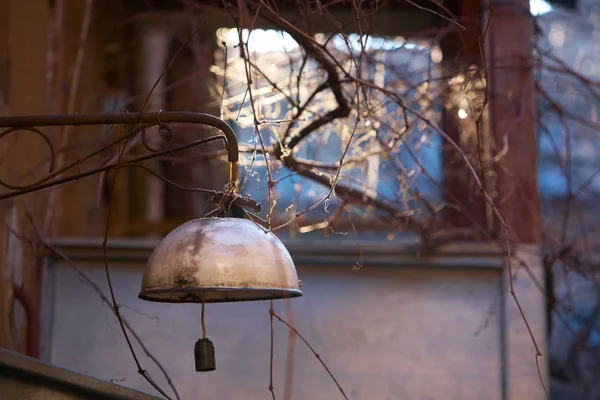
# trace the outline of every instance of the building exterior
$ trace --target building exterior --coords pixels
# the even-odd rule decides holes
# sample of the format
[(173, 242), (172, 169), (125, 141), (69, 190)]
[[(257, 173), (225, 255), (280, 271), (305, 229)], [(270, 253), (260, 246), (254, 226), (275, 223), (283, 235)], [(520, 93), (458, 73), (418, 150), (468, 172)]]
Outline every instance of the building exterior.
[[(513, 59), (530, 59), (531, 49), (526, 40), (505, 40), (519, 23), (528, 38), (531, 27), (528, 17), (503, 4), (490, 30), (489, 53), (491, 70), (489, 135), (498, 150), (507, 131), (514, 145), (498, 169), (499, 192), (508, 194), (499, 211), (509, 217), (515, 245), (510, 262), (497, 242), (452, 240), (432, 249), (413, 245), (417, 238), (404, 231), (392, 239), (372, 218), (357, 228), (367, 236), (325, 241), (313, 234), (303, 241), (290, 232), (280, 235), (292, 253), (303, 283), (304, 298), (277, 303), (277, 312), (293, 323), (332, 371), (348, 398), (543, 399), (549, 386), (545, 282), (541, 255), (536, 174), (510, 174), (536, 170), (534, 122), (520, 119), (512, 102), (534, 112), (531, 70), (502, 65)], [(7, 38), (35, 43), (28, 49), (9, 48), (10, 95), (7, 114), (117, 112), (138, 109), (146, 99), (146, 111), (183, 110), (217, 114), (221, 111), (209, 89), (218, 79), (212, 72), (219, 59), (218, 30), (233, 27), (232, 19), (208, 1), (182, 11), (158, 1), (149, 13), (141, 2), (109, 1), (87, 2), (63, 1), (61, 9), (37, 5), (37, 17), (19, 26), (33, 5), (6, 0), (10, 9)], [(120, 309), (147, 348), (167, 370), (182, 398), (262, 398), (269, 393), (269, 316), (266, 303), (216, 305), (207, 309), (208, 328), (217, 348), (217, 371), (200, 375), (193, 370), (192, 347), (200, 332), (199, 309), (191, 305), (157, 305), (137, 300), (142, 269), (158, 238), (185, 220), (203, 215), (204, 194), (183, 194), (148, 177), (143, 171), (126, 171), (118, 174), (112, 196), (106, 180), (86, 179), (68, 185), (56, 195), (52, 218), (44, 214), (45, 203), (36, 207), (51, 243), (75, 262), (106, 296), (101, 235), (110, 209), (108, 263)], [(147, 393), (158, 394), (138, 375), (113, 315), (94, 289), (69, 264), (47, 253), (36, 269), (24, 267), (36, 262), (13, 254), (32, 254), (29, 248), (9, 234), (4, 240), (12, 253), (10, 277), (27, 290), (42, 311), (41, 359), (52, 364)], [(331, 399), (340, 392), (314, 355), (281, 324), (275, 324), (274, 392), (285, 398)], [(470, 224), (502, 230), (485, 201), (466, 193), (474, 184), (467, 170), (440, 150), (434, 165), (446, 179), (443, 185), (473, 216), (470, 222), (449, 212), (452, 227), (461, 229)], [(440, 25), (440, 15), (399, 5), (377, 15), (372, 24), (372, 37), (415, 36)], [(225, 160), (197, 153), (194, 167), (167, 161), (148, 165), (177, 182), (219, 190), (227, 180)], [(486, 10), (478, 2), (465, 0), (449, 5), (471, 29), (464, 39), (466, 51), (461, 54), (456, 38), (438, 43), (443, 54), (460, 54), (459, 61), (466, 66), (480, 62), (478, 37)], [(105, 127), (79, 127), (72, 136), (65, 161), (74, 160), (100, 145), (110, 134)], [(461, 115), (453, 108), (439, 112), (442, 128), (465, 149), (472, 145), (460, 124)], [(49, 14), (64, 22), (51, 43), (55, 58), (47, 63), (45, 30), (36, 26), (46, 22)], [(201, 27), (188, 50), (182, 51), (150, 98), (145, 97), (176, 51), (199, 23)], [(10, 227), (19, 227), (29, 218), (25, 205), (18, 203), (3, 210)], [(186, 127), (172, 130), (179, 141), (208, 136), (208, 130)], [(384, 162), (370, 159), (368, 175), (376, 180), (374, 196), (378, 196)], [(144, 356), (141, 361), (162, 388), (169, 388), (159, 369)], [(73, 65), (79, 65), (80, 82), (73, 101), (62, 88), (75, 82)], [(80, 57), (81, 25), (88, 14), (90, 26), (84, 56)], [(331, 21), (323, 14), (312, 21), (318, 33), (332, 30)], [(514, 267), (514, 289), (527, 320), (526, 324), (511, 293), (508, 264)], [(343, 25), (356, 19), (349, 9), (331, 11)], [(13, 176), (27, 167), (23, 161), (5, 173)], [(26, 315), (17, 310), (17, 322), (25, 326)], [(219, 145), (204, 150), (219, 156)], [(450, 65), (439, 59), (441, 75)], [(294, 10), (281, 9), (282, 14), (294, 18)], [(513, 97), (515, 90), (525, 91), (527, 96)], [(274, 29), (267, 23), (255, 29)], [(433, 61), (433, 45), (426, 56)], [(29, 71), (21, 67), (37, 62)], [(34, 154), (43, 154), (39, 144)], [(523, 210), (523, 198), (530, 207)], [(49, 102), (34, 101), (41, 96)]]

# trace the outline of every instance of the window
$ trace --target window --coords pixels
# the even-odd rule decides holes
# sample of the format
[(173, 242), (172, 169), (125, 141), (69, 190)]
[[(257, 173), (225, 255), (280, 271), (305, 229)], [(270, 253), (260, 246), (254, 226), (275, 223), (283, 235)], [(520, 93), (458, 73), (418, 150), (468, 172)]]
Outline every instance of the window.
[(593, 194), (600, 192), (600, 165), (599, 161), (600, 145), (597, 140), (600, 94), (595, 86), (585, 81), (596, 82), (600, 77), (600, 31), (596, 22), (596, 12), (592, 8), (587, 22), (584, 17), (573, 13), (548, 13), (538, 20), (542, 31), (538, 41), (538, 57), (540, 67), (537, 72), (540, 89), (538, 96), (539, 164), (539, 184), (542, 197), (548, 199), (566, 198), (571, 190), (580, 200), (590, 199)]
[[(351, 116), (325, 125), (300, 142), (294, 149), (294, 155), (299, 162), (335, 177), (335, 167), (352, 137), (338, 183), (361, 190), (364, 194), (394, 204), (399, 210), (414, 210), (418, 219), (423, 211), (414, 189), (432, 203), (438, 202), (441, 194), (438, 183), (442, 178), (441, 153), (441, 138), (422, 122), (410, 114), (407, 121), (401, 108), (380, 91), (366, 88), (359, 90), (358, 101), (353, 101)], [(288, 34), (277, 31), (255, 29), (250, 33), (245, 29), (241, 35), (246, 40), (253, 65), (252, 94), (264, 146), (268, 148), (284, 138), (286, 130), (293, 135), (311, 122), (338, 106), (331, 90), (324, 90), (315, 95), (298, 121), (290, 122), (299, 104), (304, 104), (328, 77), (318, 63), (305, 57), (301, 48)], [(439, 124), (442, 105), (432, 103), (440, 71), (441, 51), (430, 42), (407, 42), (401, 38), (387, 38), (353, 35), (347, 37), (318, 34), (314, 39), (321, 43), (327, 43), (327, 48), (344, 69), (356, 76), (359, 65), (364, 80), (393, 91), (434, 123)], [(238, 48), (239, 34), (236, 29), (222, 29), (217, 32), (218, 42), (227, 44), (213, 70), (223, 78), (222, 103), (224, 118), (236, 129), (241, 146), (247, 151), (240, 163), (241, 193), (248, 193), (257, 201), (267, 205), (268, 179), (265, 158), (260, 152), (262, 143), (255, 130), (250, 97), (247, 91), (245, 66)], [(274, 224), (281, 224), (308, 209), (327, 195), (331, 188), (294, 173), (278, 162), (268, 158), (276, 201), (273, 214)], [(339, 200), (333, 198), (298, 218), (296, 228), (305, 233), (326, 225), (324, 221), (332, 218), (341, 205)], [(344, 209), (344, 223), (339, 224), (347, 231), (350, 225), (364, 230), (380, 220), (375, 210), (351, 205)], [(346, 99), (354, 99), (356, 88), (354, 82), (348, 81), (342, 84)], [(360, 111), (360, 122), (355, 122)]]

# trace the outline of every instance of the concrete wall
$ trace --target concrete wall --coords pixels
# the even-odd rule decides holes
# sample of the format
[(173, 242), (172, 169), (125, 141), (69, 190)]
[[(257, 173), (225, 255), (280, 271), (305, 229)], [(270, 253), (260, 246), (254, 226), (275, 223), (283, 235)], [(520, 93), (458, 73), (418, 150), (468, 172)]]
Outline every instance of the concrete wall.
[[(489, 399), (507, 399), (508, 365), (520, 363), (528, 369), (514, 385), (526, 388), (510, 398), (542, 399), (530, 341), (523, 326), (517, 326), (521, 339), (510, 342), (518, 353), (507, 351), (507, 319), (503, 261), (498, 255), (485, 257), (455, 253), (433, 258), (396, 255), (397, 266), (377, 266), (368, 260), (362, 269), (355, 271), (351, 265), (309, 265), (297, 261), (304, 297), (289, 300), (295, 325), (320, 355), (334, 374), (350, 399)], [(148, 348), (165, 366), (183, 399), (263, 399), (269, 397), (269, 325), (268, 302), (207, 305), (206, 317), (208, 333), (216, 348), (217, 370), (201, 374), (194, 371), (193, 345), (201, 335), (200, 306), (148, 303), (137, 299), (144, 262), (149, 252), (132, 255), (123, 250), (110, 264), (114, 287), (123, 314), (135, 328)], [(45, 281), (46, 301), (44, 339), (44, 357), (53, 364), (154, 394), (154, 390), (139, 376), (112, 312), (66, 263), (58, 261), (48, 264)], [(343, 398), (316, 358), (300, 341), (296, 341), (293, 368), (293, 399), (324, 399)], [(275, 322), (275, 393), (279, 399), (283, 395), (289, 331), (283, 324)], [(71, 249), (79, 265), (106, 291), (107, 285), (98, 249), (84, 256)], [(136, 345), (144, 367), (163, 388), (167, 386), (159, 371)], [(276, 312), (289, 318), (281, 301), (276, 301)], [(523, 303), (536, 305), (540, 298), (532, 295)], [(542, 323), (538, 340), (545, 344)], [(295, 259), (306, 260), (307, 255), (298, 254)], [(394, 259), (388, 250), (387, 259)]]

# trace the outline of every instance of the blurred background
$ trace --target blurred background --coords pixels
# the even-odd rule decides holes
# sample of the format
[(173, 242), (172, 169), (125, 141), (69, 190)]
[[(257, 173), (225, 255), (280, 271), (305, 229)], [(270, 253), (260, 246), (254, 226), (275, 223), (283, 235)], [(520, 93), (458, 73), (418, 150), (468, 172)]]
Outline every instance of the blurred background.
[[(217, 371), (197, 374), (193, 367), (193, 344), (201, 335), (199, 306), (146, 303), (137, 298), (144, 265), (161, 238), (186, 221), (204, 216), (215, 208), (209, 193), (193, 189), (222, 190), (230, 177), (226, 151), (220, 141), (176, 152), (169, 150), (218, 133), (214, 128), (188, 122), (139, 126), (139, 133), (116, 143), (134, 124), (83, 126), (37, 126), (42, 134), (22, 129), (0, 135), (0, 210), (3, 222), (0, 251), (0, 346), (75, 372), (162, 397), (139, 373), (114, 314), (107, 276), (108, 269), (119, 309), (134, 338), (133, 349), (156, 383), (172, 398), (292, 398), (425, 399), (600, 399), (600, 299), (597, 219), (599, 212), (600, 0), (529, 1), (459, 0), (439, 2), (371, 1), (54, 0), (50, 2), (0, 0), (0, 108), (0, 116), (181, 111), (207, 113), (223, 119), (235, 130), (241, 148), (236, 191), (263, 205), (259, 216), (290, 250), (303, 283), (301, 299), (275, 301), (275, 310), (304, 336), (338, 380), (334, 382), (310, 349), (283, 323), (270, 330), (268, 302), (209, 305), (206, 311), (208, 330), (216, 346)], [(69, 182), (35, 192), (50, 169)], [(120, 166), (91, 176), (85, 173), (107, 165)], [(511, 296), (513, 286), (524, 316)], [(131, 161), (153, 153), (150, 161)], [(125, 168), (129, 162), (145, 168)], [(509, 278), (507, 251), (512, 260)]]

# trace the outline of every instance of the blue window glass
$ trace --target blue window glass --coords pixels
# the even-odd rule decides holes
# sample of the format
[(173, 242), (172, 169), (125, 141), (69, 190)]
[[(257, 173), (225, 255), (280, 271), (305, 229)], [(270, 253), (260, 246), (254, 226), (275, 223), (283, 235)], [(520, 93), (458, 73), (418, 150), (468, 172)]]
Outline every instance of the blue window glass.
[[(342, 90), (352, 109), (350, 116), (327, 124), (311, 133), (293, 149), (293, 155), (300, 164), (334, 179), (338, 163), (344, 155), (344, 164), (337, 183), (360, 191), (366, 195), (393, 205), (400, 211), (414, 210), (416, 219), (426, 214), (418, 195), (433, 204), (439, 203), (441, 195), (440, 184), (443, 174), (441, 162), (442, 138), (418, 118), (406, 112), (387, 95), (366, 86), (356, 94), (354, 82), (342, 83)], [(267, 148), (282, 140), (289, 120), (296, 110), (294, 104), (299, 97), (301, 105), (327, 77), (322, 68), (313, 60), (305, 60), (297, 44), (288, 36), (275, 31), (255, 30), (249, 35), (248, 46), (254, 65), (252, 93), (263, 144), (257, 134), (245, 78), (244, 65), (235, 46), (238, 41), (237, 31), (220, 31), (224, 40), (229, 40), (224, 114), (237, 133), (241, 146), (246, 152), (240, 164), (241, 192), (266, 205), (268, 201), (268, 178), (266, 162), (261, 150), (263, 145)], [(335, 36), (328, 41), (328, 48), (344, 68), (357, 74), (355, 63), (362, 45), (365, 49), (361, 71), (362, 78), (395, 93), (436, 125), (440, 123), (441, 105), (433, 102), (434, 78), (440, 74), (439, 67), (433, 60), (431, 43), (407, 43), (398, 38), (393, 39), (351, 36), (347, 37)], [(298, 226), (318, 223), (331, 218), (343, 203), (334, 196), (315, 207), (332, 189), (292, 171), (276, 160), (268, 159), (275, 201), (272, 215), (275, 223), (284, 223), (299, 213)], [(289, 130), (293, 136), (311, 122), (337, 107), (332, 91), (327, 89), (314, 96), (302, 117)], [(374, 222), (390, 216), (375, 209), (352, 204), (352, 223), (359, 229), (367, 228)], [(315, 39), (324, 42), (326, 35), (316, 35)], [(282, 88), (281, 92), (273, 89), (273, 83)], [(301, 82), (297, 82), (297, 76), (302, 69)], [(360, 112), (360, 122), (355, 122)]]

